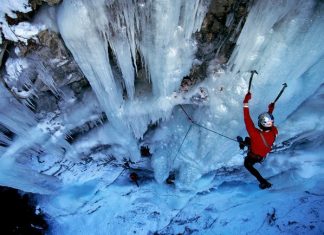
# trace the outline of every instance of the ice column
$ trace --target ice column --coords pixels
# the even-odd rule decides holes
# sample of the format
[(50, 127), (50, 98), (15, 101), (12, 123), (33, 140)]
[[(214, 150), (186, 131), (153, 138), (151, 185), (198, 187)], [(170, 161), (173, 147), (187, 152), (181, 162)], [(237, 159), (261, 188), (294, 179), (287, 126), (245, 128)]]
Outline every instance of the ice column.
[[(18, 135), (27, 137), (27, 132), (30, 128), (36, 124), (36, 122), (34, 118), (34, 114), (25, 106), (19, 103), (7, 89), (3, 87), (3, 83), (0, 83), (0, 124), (7, 128), (12, 132)], [(3, 139), (4, 142), (7, 142), (9, 140)], [(0, 141), (1, 143), (1, 136)]]
[(179, 87), (182, 78), (189, 73), (192, 63), (195, 50), (195, 43), (192, 39), (192, 34), (197, 31), (200, 27), (204, 18), (209, 1), (197, 1), (193, 0), (187, 1), (178, 1), (166, 0), (164, 1), (157, 1), (146, 3), (143, 7), (138, 9), (140, 15), (148, 15), (145, 17), (138, 17), (140, 28), (140, 35), (142, 35), (142, 40), (140, 40), (140, 50), (146, 64), (152, 82), (154, 96), (163, 96), (168, 95), (174, 91)]
[[(132, 118), (123, 107), (126, 99), (130, 107), (134, 99), (134, 79), (138, 70), (137, 65), (141, 64), (152, 84), (153, 95), (155, 99), (169, 95), (179, 88), (182, 78), (189, 73), (194, 58), (195, 44), (191, 35), (200, 28), (208, 5), (209, 0), (181, 0), (177, 1), (169, 0), (157, 1), (147, 0), (130, 1), (124, 0), (117, 1), (93, 0), (65, 0), (58, 11), (58, 26), (63, 38), (83, 72), (89, 81), (110, 121), (117, 129), (121, 130), (128, 126), (135, 130), (142, 129), (143, 123), (137, 127), (135, 122), (126, 122)], [(145, 116), (146, 126), (150, 121), (159, 119), (155, 116), (150, 118), (152, 111), (148, 113), (144, 110), (139, 110), (133, 118), (142, 119), (140, 113)], [(166, 113), (170, 113), (168, 109)]]

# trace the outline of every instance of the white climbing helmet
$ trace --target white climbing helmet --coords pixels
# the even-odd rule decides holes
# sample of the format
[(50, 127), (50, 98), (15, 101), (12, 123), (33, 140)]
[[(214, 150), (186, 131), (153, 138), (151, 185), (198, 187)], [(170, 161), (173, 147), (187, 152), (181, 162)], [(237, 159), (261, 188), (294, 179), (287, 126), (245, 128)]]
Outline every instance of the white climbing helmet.
[(274, 118), (273, 115), (272, 115), (267, 112), (265, 112), (261, 114), (258, 117), (258, 126), (261, 128), (268, 128), (272, 127), (274, 122)]

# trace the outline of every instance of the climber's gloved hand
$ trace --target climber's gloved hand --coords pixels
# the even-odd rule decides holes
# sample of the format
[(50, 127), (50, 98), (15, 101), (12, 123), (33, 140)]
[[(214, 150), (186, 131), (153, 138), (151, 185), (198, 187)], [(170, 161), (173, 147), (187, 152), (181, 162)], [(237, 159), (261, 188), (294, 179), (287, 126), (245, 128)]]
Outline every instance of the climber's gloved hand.
[(248, 103), (249, 101), (252, 97), (251, 93), (249, 91), (245, 96), (244, 101), (243, 99), (243, 103)]
[(272, 114), (273, 111), (275, 107), (275, 103), (270, 103), (268, 106), (268, 113)]
[(242, 137), (241, 136), (237, 136), (237, 142), (239, 143), (239, 147), (242, 151), (244, 149), (245, 145)]

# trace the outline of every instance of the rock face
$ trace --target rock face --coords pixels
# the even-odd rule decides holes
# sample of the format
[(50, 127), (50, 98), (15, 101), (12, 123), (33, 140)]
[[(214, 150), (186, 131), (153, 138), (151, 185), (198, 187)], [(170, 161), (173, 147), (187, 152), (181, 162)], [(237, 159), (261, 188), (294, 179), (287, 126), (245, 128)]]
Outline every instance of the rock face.
[(53, 5), (59, 4), (61, 1), (62, 0), (43, 0), (43, 2), (45, 2), (52, 6)]
[(243, 27), (252, 1), (248, 0), (237, 1), (231, 0), (212, 0), (200, 31), (195, 34), (198, 45), (198, 50), (196, 54), (198, 60), (200, 60), (200, 65), (193, 66), (189, 79), (194, 80), (203, 80), (206, 76), (207, 67), (210, 61), (213, 60), (221, 67), (225, 65), (230, 57), (236, 43), (238, 37)]
[(247, 15), (250, 2), (249, 0), (242, 1), (224, 0), (213, 0), (210, 6), (209, 11), (206, 16), (202, 27), (200, 32), (197, 34), (197, 38), (200, 44), (199, 50), (197, 54), (198, 58), (203, 58), (207, 59), (216, 56), (219, 61), (219, 63), (223, 64), (227, 62), (231, 54), (234, 47), (239, 34), (243, 26)]
[(63, 0), (31, 0), (30, 3), (33, 9), (35, 9), (39, 6), (45, 3), (46, 3), (51, 6), (53, 6), (58, 4)]
[[(60, 90), (69, 85), (77, 94), (81, 92), (81, 87), (88, 86), (88, 83), (83, 76), (73, 58), (69, 53), (60, 37), (54, 32), (46, 30), (39, 33), (36, 40), (29, 40), (27, 45), (18, 42), (15, 53), (27, 64), (19, 76), (20, 83), (13, 81), (9, 76), (5, 76), (6, 85), (19, 98), (26, 99), (28, 98), (33, 104), (35, 111), (51, 111), (55, 110), (57, 98), (61, 96)], [(26, 92), (29, 92), (27, 96), (22, 96), (22, 94), (26, 94)], [(38, 97), (37, 100), (33, 98)], [(80, 83), (74, 83), (78, 81)]]

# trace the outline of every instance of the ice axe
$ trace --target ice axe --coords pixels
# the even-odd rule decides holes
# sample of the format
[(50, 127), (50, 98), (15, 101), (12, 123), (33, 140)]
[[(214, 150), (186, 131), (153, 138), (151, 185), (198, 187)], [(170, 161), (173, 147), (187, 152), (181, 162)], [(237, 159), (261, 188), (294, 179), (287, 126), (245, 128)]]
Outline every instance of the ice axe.
[(287, 86), (287, 84), (285, 83), (281, 85), (283, 85), (283, 87), (276, 98), (273, 103), (276, 103), (277, 101), (280, 97), (284, 91)]
[(250, 90), (252, 83), (253, 76), (256, 72), (257, 75), (259, 73), (255, 70), (253, 70), (252, 69), (250, 78), (249, 83), (248, 92), (250, 92)]

